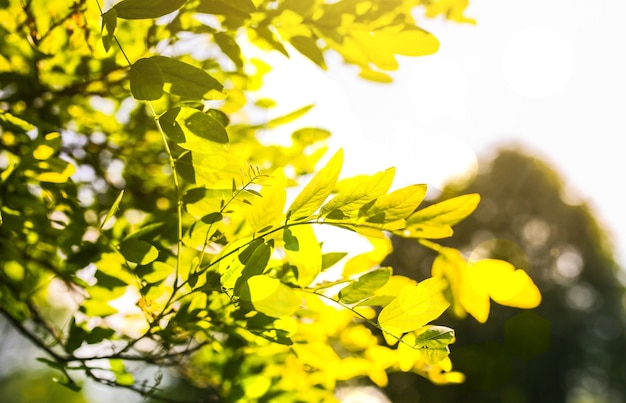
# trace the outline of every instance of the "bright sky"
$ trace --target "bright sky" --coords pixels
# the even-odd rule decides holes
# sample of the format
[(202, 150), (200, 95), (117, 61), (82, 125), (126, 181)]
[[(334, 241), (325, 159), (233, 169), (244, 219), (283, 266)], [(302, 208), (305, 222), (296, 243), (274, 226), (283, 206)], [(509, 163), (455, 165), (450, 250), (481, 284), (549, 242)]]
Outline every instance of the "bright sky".
[(427, 21), (422, 25), (441, 40), (441, 48), (437, 54), (420, 58), (402, 58), (393, 85), (368, 84), (356, 77), (356, 70), (330, 60), (330, 71), (323, 72), (308, 61), (293, 56), (288, 62), (280, 55), (274, 55), (275, 70), (268, 78), (266, 92), (281, 102), (281, 107), (273, 115), (310, 103), (318, 105), (302, 123), (329, 128), (333, 133), (333, 145), (346, 150), (345, 174), (372, 173), (390, 166), (397, 166), (396, 187), (412, 183), (428, 183), (435, 190), (445, 177), (475, 168), (476, 155), (483, 155), (496, 145), (517, 142), (527, 151), (552, 164), (563, 177), (572, 198), (589, 204), (601, 222), (613, 237), (620, 263), (626, 268), (626, 215), (624, 181), (621, 173), (626, 172), (626, 159), (622, 137), (626, 135), (626, 29), (623, 18), (626, 13), (626, 0), (472, 0), (467, 14), (477, 20), (477, 25), (461, 25), (440, 21)]

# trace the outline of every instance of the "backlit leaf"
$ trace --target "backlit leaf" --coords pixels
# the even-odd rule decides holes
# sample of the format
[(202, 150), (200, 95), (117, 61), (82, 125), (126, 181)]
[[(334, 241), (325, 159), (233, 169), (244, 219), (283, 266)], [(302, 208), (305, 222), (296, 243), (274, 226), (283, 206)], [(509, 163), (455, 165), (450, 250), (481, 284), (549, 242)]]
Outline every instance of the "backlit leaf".
[(102, 14), (102, 35), (103, 46), (106, 52), (108, 52), (114, 39), (115, 31), (117, 24), (117, 12), (115, 8), (113, 8)]
[(185, 4), (186, 0), (123, 0), (114, 6), (115, 9), (119, 18), (128, 19), (142, 19), (157, 18), (177, 10)]
[(130, 75), (130, 86), (131, 92), (134, 98), (140, 100), (155, 100), (160, 98), (163, 94), (164, 76), (158, 63), (152, 58), (143, 58), (138, 60), (131, 66)]
[(223, 87), (222, 84), (205, 71), (189, 64), (176, 59), (162, 56), (153, 56), (150, 59), (156, 62), (162, 73), (163, 81), (171, 84), (170, 93), (181, 96), (186, 99), (202, 99), (210, 90), (222, 91)]
[(427, 185), (412, 185), (393, 191), (392, 193), (379, 197), (372, 206), (365, 211), (365, 216), (368, 222), (379, 223), (388, 223), (403, 219), (411, 214), (423, 200), (426, 194)]
[[(322, 265), (322, 256), (321, 249), (311, 225), (298, 225), (289, 227), (289, 231), (285, 230), (283, 234), (289, 234), (296, 242), (292, 241), (291, 249), (285, 246), (285, 252), (290, 263), (297, 268), (297, 282), (301, 287), (306, 287), (312, 283), (321, 271)], [(297, 244), (297, 249), (293, 247)]]
[(291, 315), (298, 309), (301, 303), (301, 299), (293, 289), (282, 283), (277, 279), (264, 275), (251, 276), (247, 281), (247, 285), (249, 289), (249, 299), (256, 310), (269, 316), (274, 317), (279, 317)]
[(342, 180), (336, 185), (339, 189), (338, 193), (320, 209), (321, 214), (328, 214), (332, 215), (337, 210), (341, 212), (342, 217), (350, 217), (358, 215), (358, 209), (368, 202), (377, 198), (385, 194), (391, 186), (395, 173), (395, 169), (391, 168), (370, 176), (368, 175), (359, 176)]
[(120, 245), (120, 252), (124, 257), (128, 261), (142, 265), (145, 265), (152, 262), (158, 258), (159, 252), (157, 248), (147, 242), (134, 238), (130, 238), (123, 241)]
[(289, 219), (296, 219), (310, 216), (323, 204), (332, 191), (339, 176), (343, 162), (343, 151), (339, 150), (330, 160), (327, 165), (318, 172), (297, 196), (289, 208), (288, 215)]
[(273, 119), (266, 123), (267, 128), (273, 128), (285, 124), (289, 123), (299, 118), (305, 114), (315, 106), (311, 104), (298, 109), (287, 114)]
[(227, 144), (229, 141), (227, 131), (221, 123), (213, 117), (207, 114), (200, 112), (196, 112), (185, 120), (185, 127), (195, 134), (202, 138), (221, 144)]
[(341, 302), (348, 304), (356, 303), (371, 296), (378, 289), (385, 285), (390, 279), (392, 272), (391, 268), (388, 267), (384, 267), (365, 274), (358, 278), (358, 280), (339, 291), (339, 298)]
[(378, 322), (384, 330), (393, 334), (398, 334), (408, 332), (423, 326), (440, 316), (448, 308), (449, 304), (442, 295), (442, 283), (441, 279), (435, 278), (429, 278), (413, 286), (411, 285), (404, 287), (398, 296), (382, 310), (378, 318)]
[(123, 197), (124, 191), (125, 190), (121, 190), (119, 194), (107, 213), (107, 214), (102, 222), (100, 226), (100, 231), (103, 231), (102, 230), (105, 225), (115, 214), (118, 210)]
[(323, 53), (322, 52), (313, 38), (308, 36), (295, 36), (290, 39), (290, 43), (301, 53), (312, 61), (316, 64), (326, 70), (326, 66)]

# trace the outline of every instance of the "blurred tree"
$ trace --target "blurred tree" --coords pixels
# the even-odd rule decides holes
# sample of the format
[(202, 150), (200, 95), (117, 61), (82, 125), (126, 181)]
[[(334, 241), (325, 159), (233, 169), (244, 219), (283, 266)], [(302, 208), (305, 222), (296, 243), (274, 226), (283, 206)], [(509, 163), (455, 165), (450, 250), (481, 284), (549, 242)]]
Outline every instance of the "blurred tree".
[[(506, 402), (515, 403), (534, 402), (626, 402), (626, 335), (624, 331), (623, 286), (618, 277), (620, 269), (614, 260), (607, 234), (600, 228), (588, 206), (569, 201), (559, 175), (544, 162), (513, 147), (501, 149), (493, 160), (486, 161), (475, 181), (463, 191), (481, 193), (481, 202), (474, 215), (456, 227), (455, 236), (444, 243), (457, 248), (472, 259), (493, 257), (507, 260), (529, 272), (542, 291), (543, 299), (539, 308), (522, 313), (500, 306), (494, 306), (487, 324), (479, 326), (473, 318), (459, 319), (448, 313), (443, 323), (458, 330), (458, 340), (451, 354), (456, 369), (467, 374), (466, 382), (460, 385), (435, 387), (408, 374), (393, 374), (386, 390), (394, 402)], [(430, 275), (430, 262), (435, 257), (409, 240), (395, 237), (393, 241), (395, 249), (386, 262), (394, 267), (397, 274), (425, 277)], [(447, 197), (456, 193), (447, 189), (442, 193)]]

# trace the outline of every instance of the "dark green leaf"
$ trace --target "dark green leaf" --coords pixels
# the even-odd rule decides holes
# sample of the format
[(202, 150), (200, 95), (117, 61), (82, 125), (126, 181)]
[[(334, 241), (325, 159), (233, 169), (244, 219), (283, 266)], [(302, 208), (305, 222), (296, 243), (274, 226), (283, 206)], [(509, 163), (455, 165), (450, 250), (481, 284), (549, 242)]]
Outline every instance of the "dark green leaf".
[(113, 216), (117, 211), (121, 202), (122, 198), (123, 198), (124, 190), (121, 190), (119, 194), (109, 210), (107, 214), (100, 227), (101, 232), (104, 226)]
[(223, 15), (231, 17), (249, 17), (250, 13), (255, 12), (256, 8), (254, 4), (251, 0), (202, 0), (196, 9), (197, 12), (211, 14)]
[(223, 217), (222, 213), (218, 212), (214, 212), (205, 216), (200, 220), (206, 224), (212, 224), (221, 221)]
[(250, 244), (238, 255), (238, 259), (241, 263), (245, 265), (254, 252), (258, 247), (264, 243), (262, 239), (261, 238), (257, 238), (250, 242)]
[(152, 245), (139, 239), (134, 238), (130, 238), (123, 241), (120, 245), (120, 252), (124, 257), (128, 261), (142, 265), (150, 263), (157, 259), (159, 254), (158, 250)]
[(153, 223), (142, 226), (140, 229), (128, 235), (125, 239), (138, 238), (136, 239), (147, 238), (152, 238), (152, 236), (157, 235), (162, 228), (167, 224), (163, 222), (156, 222), (158, 223)]
[(332, 253), (327, 253), (322, 255), (322, 270), (326, 270), (334, 265), (347, 255), (347, 253), (343, 252), (330, 252)]
[(115, 7), (106, 12), (102, 16), (102, 32), (106, 27), (106, 34), (102, 38), (104, 48), (106, 52), (108, 52), (114, 39), (115, 31), (117, 24), (117, 13)]
[(130, 86), (131, 92), (134, 98), (140, 100), (155, 100), (160, 98), (163, 94), (164, 77), (158, 63), (152, 58), (143, 58), (138, 60), (131, 66), (130, 77)]
[(115, 5), (114, 8), (117, 12), (118, 18), (129, 19), (142, 19), (157, 18), (175, 11), (185, 4), (186, 0), (123, 0)]
[(283, 232), (283, 240), (285, 243), (285, 249), (293, 251), (298, 251), (299, 249), (299, 242), (297, 238), (292, 233), (291, 229), (289, 228), (285, 228)]
[(228, 144), (229, 141), (227, 131), (221, 123), (213, 117), (201, 112), (196, 112), (185, 120), (185, 125), (190, 131), (198, 136), (217, 143), (224, 144)]
[(305, 36), (295, 36), (289, 41), (297, 50), (316, 64), (326, 70), (326, 66), (323, 54), (317, 45), (316, 41), (313, 38)]
[(233, 291), (237, 294), (243, 285), (247, 285), (247, 280), (251, 277), (262, 274), (268, 263), (273, 249), (266, 243), (261, 243), (254, 251), (245, 264), (240, 277), (237, 280)]
[(180, 112), (180, 108), (176, 107), (169, 110), (165, 113), (159, 118), (159, 122), (163, 130), (169, 139), (177, 143), (182, 143), (186, 141), (184, 133), (182, 129), (176, 120), (176, 118)]
[(283, 45), (276, 37), (272, 31), (266, 26), (260, 26), (256, 28), (255, 32), (259, 37), (263, 39), (273, 48), (281, 53), (287, 57), (290, 57), (287, 51)]
[(220, 91), (224, 88), (219, 82), (205, 71), (182, 61), (162, 56), (153, 56), (151, 59), (155, 61), (161, 69), (164, 81), (171, 84), (170, 92), (187, 99), (202, 99), (206, 93), (212, 90)]
[(238, 68), (243, 68), (243, 61), (241, 57), (241, 50), (239, 46), (235, 40), (231, 36), (223, 32), (219, 32), (214, 34), (215, 41), (222, 51), (227, 57), (233, 61)]

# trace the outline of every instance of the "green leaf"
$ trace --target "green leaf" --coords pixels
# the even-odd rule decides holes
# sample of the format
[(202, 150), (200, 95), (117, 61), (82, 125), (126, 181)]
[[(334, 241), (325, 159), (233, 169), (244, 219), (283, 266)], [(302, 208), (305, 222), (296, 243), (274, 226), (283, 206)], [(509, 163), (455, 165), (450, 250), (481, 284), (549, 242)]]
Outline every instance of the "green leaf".
[(162, 72), (164, 82), (171, 83), (170, 93), (180, 96), (186, 99), (194, 99), (201, 100), (210, 90), (222, 91), (223, 85), (204, 70), (179, 60), (163, 56), (153, 56), (150, 59), (156, 62)]
[(400, 235), (411, 238), (425, 238), (436, 239), (448, 237), (453, 234), (452, 226), (463, 220), (475, 210), (480, 200), (479, 194), (469, 194), (450, 199), (424, 208), (415, 212), (408, 217), (406, 227)]
[(295, 36), (290, 39), (290, 43), (301, 53), (323, 69), (326, 69), (326, 66), (323, 53), (322, 52), (313, 38), (306, 36)]
[(414, 347), (419, 348), (445, 348), (454, 341), (455, 337), (454, 329), (442, 326), (427, 326), (425, 330), (418, 334), (415, 339)]
[(395, 175), (395, 169), (391, 168), (370, 176), (364, 175), (340, 181), (337, 186), (339, 189), (338, 193), (327, 203), (321, 208), (320, 212), (324, 215), (329, 214), (336, 217), (341, 211), (341, 218), (345, 217), (356, 216), (358, 212), (357, 210), (369, 202), (385, 194), (391, 186)]
[(299, 118), (311, 110), (314, 106), (312, 103), (280, 117), (271, 120), (265, 125), (269, 128), (273, 128), (285, 124), (289, 123)]
[(241, 291), (241, 287), (246, 284), (249, 278), (263, 273), (269, 261), (273, 249), (266, 243), (261, 243), (254, 251), (245, 264), (241, 272), (241, 276), (237, 280), (234, 287), (234, 293), (238, 295)]
[(291, 205), (288, 211), (287, 216), (292, 219), (296, 219), (310, 216), (320, 207), (331, 193), (339, 176), (343, 162), (343, 150), (340, 149), (330, 160), (325, 167), (320, 170), (297, 196)]
[(130, 75), (130, 86), (131, 92), (134, 98), (140, 100), (158, 100), (163, 94), (164, 77), (161, 69), (158, 63), (152, 58), (143, 58), (138, 60), (131, 66)]
[(284, 231), (284, 236), (289, 236), (290, 247), (285, 246), (285, 252), (290, 263), (297, 268), (297, 281), (298, 285), (305, 287), (311, 284), (321, 271), (322, 265), (321, 248), (311, 225), (296, 225)]
[(211, 141), (222, 144), (228, 144), (229, 140), (227, 132), (223, 125), (215, 118), (207, 114), (200, 112), (196, 112), (185, 120), (185, 127), (198, 136)]
[(256, 7), (252, 0), (202, 0), (195, 11), (202, 13), (230, 16), (245, 17), (249, 17), (250, 13), (256, 12)]
[(302, 128), (295, 131), (292, 135), (292, 139), (300, 144), (305, 147), (315, 143), (319, 141), (324, 140), (330, 137), (331, 133), (327, 130), (319, 128)]
[(114, 39), (115, 31), (117, 24), (117, 12), (115, 8), (113, 8), (103, 14), (102, 15), (102, 31), (104, 34), (102, 37), (103, 45), (106, 52), (108, 52)]
[(362, 275), (359, 279), (341, 290), (339, 293), (339, 298), (341, 302), (348, 304), (356, 303), (372, 296), (375, 291), (385, 285), (391, 276), (392, 272), (391, 268), (387, 267), (384, 267)]
[(364, 212), (368, 222), (379, 223), (388, 223), (403, 219), (413, 213), (418, 206), (423, 200), (426, 194), (427, 189), (427, 185), (411, 185), (392, 192), (377, 199), (373, 205)]
[(161, 222), (157, 222), (145, 225), (144, 225), (138, 230), (128, 235), (124, 239), (136, 238), (138, 239), (151, 237), (157, 235), (160, 231), (167, 223)]
[(233, 61), (235, 65), (239, 68), (243, 68), (243, 61), (241, 55), (241, 50), (239, 46), (235, 40), (229, 35), (222, 32), (218, 32), (214, 34), (214, 38), (216, 43), (227, 57)]
[(471, 214), (476, 208), (481, 200), (479, 194), (469, 194), (456, 197), (424, 208), (412, 214), (407, 220), (407, 225), (424, 224), (455, 225)]
[(152, 245), (139, 239), (134, 238), (130, 238), (123, 241), (120, 245), (120, 252), (124, 257), (128, 261), (142, 265), (145, 265), (150, 263), (157, 259), (159, 255), (158, 249)]
[(347, 253), (343, 252), (331, 252), (322, 255), (322, 263), (321, 270), (323, 271), (333, 266), (346, 256), (347, 256)]
[(177, 10), (185, 4), (186, 0), (122, 0), (113, 7), (117, 12), (117, 17), (125, 19), (144, 19), (157, 18), (173, 12)]
[(109, 210), (99, 229), (101, 232), (105, 225), (115, 214), (118, 210), (123, 197), (124, 191), (125, 190), (121, 190), (119, 194)]
[(169, 110), (165, 113), (159, 117), (159, 123), (168, 138), (176, 143), (182, 143), (186, 141), (184, 131), (176, 120), (181, 108), (177, 107)]

